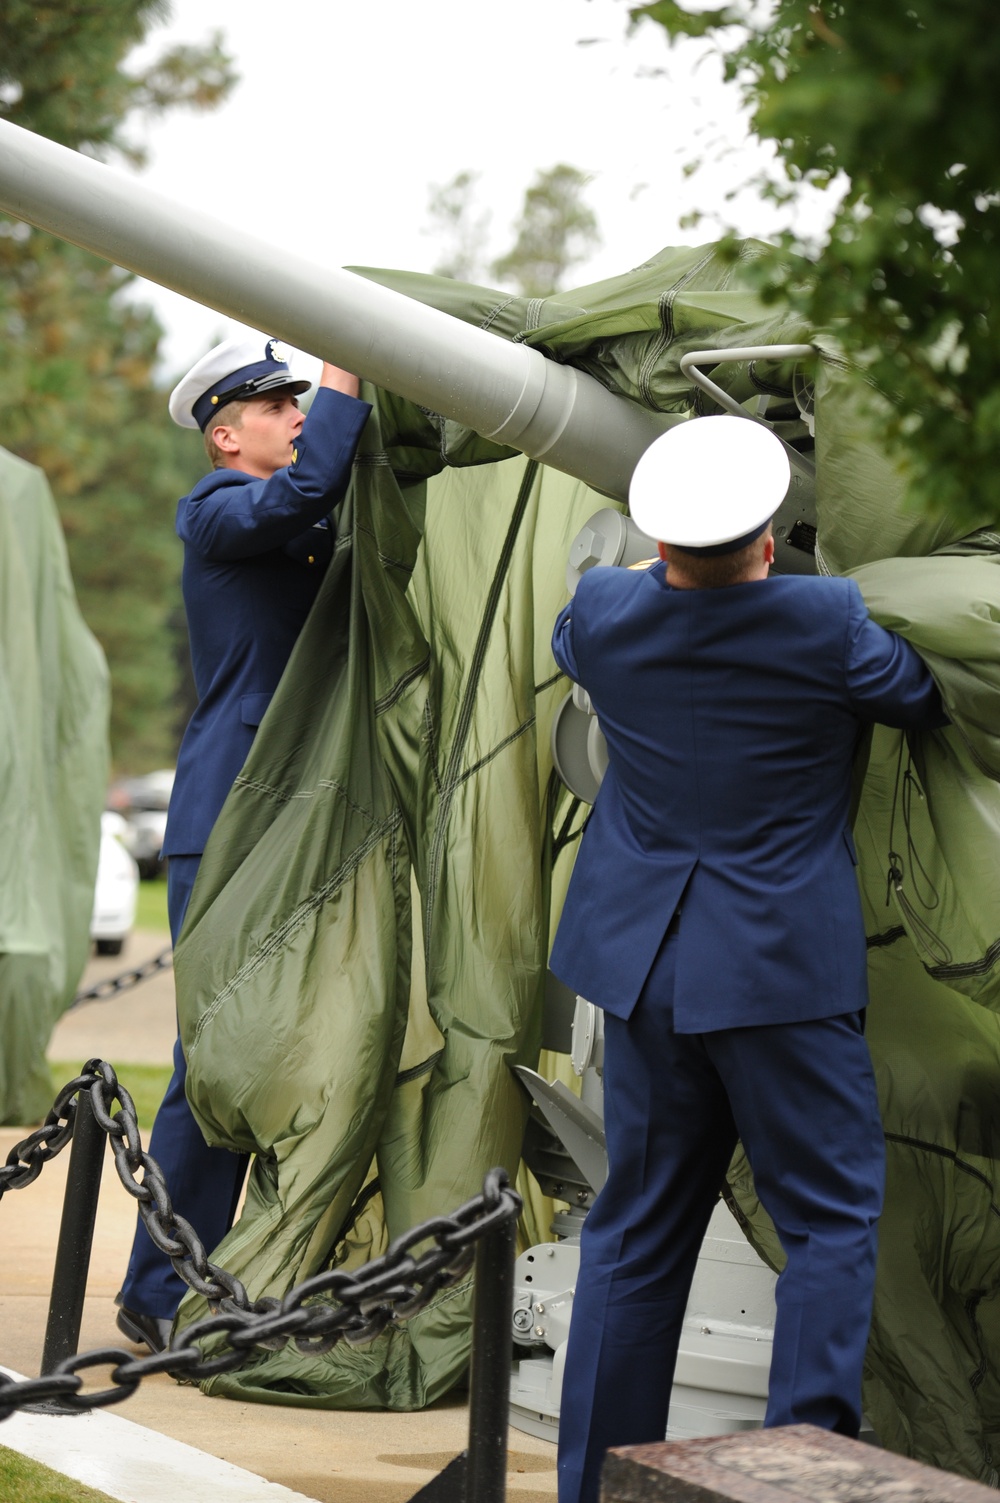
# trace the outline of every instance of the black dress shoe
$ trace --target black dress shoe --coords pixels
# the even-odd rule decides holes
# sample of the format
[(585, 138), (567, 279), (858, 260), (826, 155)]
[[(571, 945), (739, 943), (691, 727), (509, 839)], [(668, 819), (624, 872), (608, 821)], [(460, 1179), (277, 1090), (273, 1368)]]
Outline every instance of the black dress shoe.
[(116, 1321), (118, 1329), (130, 1340), (138, 1344), (145, 1344), (154, 1354), (164, 1351), (169, 1344), (171, 1331), (173, 1323), (171, 1319), (154, 1317), (121, 1306), (118, 1311)]

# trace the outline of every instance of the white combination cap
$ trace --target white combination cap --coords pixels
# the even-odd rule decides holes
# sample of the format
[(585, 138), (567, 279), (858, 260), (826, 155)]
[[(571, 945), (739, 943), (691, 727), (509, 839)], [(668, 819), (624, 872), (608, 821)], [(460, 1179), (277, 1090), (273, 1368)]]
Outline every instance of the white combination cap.
[(782, 442), (765, 426), (750, 419), (726, 415), (693, 419), (675, 426), (659, 436), (641, 456), (631, 479), (628, 508), (635, 523), (646, 535), (686, 550), (718, 554), (737, 551), (762, 533), (787, 493), (791, 468)]
[(310, 380), (296, 379), (291, 374), (288, 351), (276, 340), (260, 334), (224, 341), (205, 354), (181, 380), (171, 393), (168, 404), (170, 415), (179, 426), (205, 430), (213, 414), (231, 401), (248, 399), (276, 389), (284, 389), (295, 395), (310, 389)]

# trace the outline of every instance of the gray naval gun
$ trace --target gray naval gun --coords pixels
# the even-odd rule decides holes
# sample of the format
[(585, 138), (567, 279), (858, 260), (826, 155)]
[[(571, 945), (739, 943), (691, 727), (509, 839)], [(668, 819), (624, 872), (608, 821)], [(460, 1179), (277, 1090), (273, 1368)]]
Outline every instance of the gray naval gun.
[[(249, 235), (241, 235), (239, 256), (218, 254), (233, 243), (231, 229), (77, 153), (0, 120), (0, 209), (140, 275), (356, 373), (369, 381), (574, 477), (615, 502), (626, 502), (632, 470), (658, 434), (688, 415), (653, 413), (609, 391), (587, 374), (551, 360), (524, 344), (507, 342), (362, 277), (302, 260)], [(568, 1206), (553, 1222), (552, 1240), (528, 1249), (517, 1261), (511, 1331), (519, 1356), (512, 1379), (512, 1422), (524, 1430), (556, 1439), (562, 1371), (584, 1216), (607, 1175), (602, 1108), (602, 1020), (599, 1011), (549, 977), (543, 1044), (569, 1055), (581, 1083), (580, 1095), (525, 1068), (517, 1072), (533, 1103), (524, 1156), (545, 1191)], [(677, 1371), (669, 1434), (712, 1434), (759, 1425), (765, 1408), (774, 1310), (774, 1277), (751, 1249), (721, 1200), (707, 1232), (690, 1299)], [(810, 387), (797, 365), (794, 378), (796, 411), (769, 415), (767, 395), (740, 404), (710, 377), (728, 362), (808, 360), (809, 344), (693, 351), (683, 358), (681, 371), (718, 406), (773, 429), (785, 444), (793, 470), (789, 491), (775, 519), (779, 572), (814, 573), (815, 510)], [(586, 695), (576, 687), (567, 693), (554, 719), (552, 751), (557, 771), (574, 794), (592, 804), (608, 761), (604, 740)], [(574, 540), (566, 566), (569, 589), (589, 567), (624, 567), (655, 555), (655, 544), (614, 506), (597, 510)]]

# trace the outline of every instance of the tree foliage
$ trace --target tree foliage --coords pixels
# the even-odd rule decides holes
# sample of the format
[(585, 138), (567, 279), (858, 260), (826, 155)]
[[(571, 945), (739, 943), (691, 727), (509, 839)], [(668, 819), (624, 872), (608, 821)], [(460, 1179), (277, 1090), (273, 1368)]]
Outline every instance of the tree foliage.
[(182, 45), (165, 51), (140, 73), (129, 72), (123, 64), (135, 47), (146, 39), (150, 28), (170, 17), (170, 0), (52, 0), (46, 5), (27, 0), (0, 0), (0, 113), (24, 127), (70, 147), (101, 155), (114, 148), (136, 162), (142, 159), (142, 151), (128, 140), (122, 126), (136, 110), (159, 112), (185, 105), (206, 110), (224, 99), (236, 78), (217, 32), (201, 47)]
[(568, 272), (601, 243), (596, 215), (582, 199), (588, 180), (586, 174), (571, 165), (560, 164), (537, 172), (533, 183), (526, 189), (520, 213), (513, 227), (514, 242), (506, 253), (491, 261), (487, 255), (491, 216), (490, 210), (481, 208), (476, 198), (480, 174), (465, 169), (443, 186), (431, 185), (427, 232), (440, 242), (441, 248), (433, 273), (475, 283), (491, 277), (528, 297), (544, 297), (560, 289)]
[(429, 233), (442, 242), (443, 249), (433, 268), (434, 274), (464, 281), (474, 281), (481, 273), (485, 261), (491, 215), (489, 210), (479, 208), (474, 198), (480, 174), (463, 169), (444, 185), (432, 185), (428, 207)]
[(586, 174), (571, 165), (560, 163), (550, 169), (539, 171), (533, 183), (527, 188), (513, 246), (492, 264), (492, 275), (505, 285), (513, 285), (523, 296), (546, 297), (561, 287), (568, 272), (601, 243), (595, 212), (582, 200), (588, 180)]
[[(198, 450), (170, 422), (153, 378), (162, 332), (152, 313), (126, 299), (132, 276), (23, 223), (0, 217), (0, 442), (45, 470), (57, 497), (81, 608), (106, 651), (113, 678), (112, 745), (117, 766), (140, 770), (172, 756), (176, 744), (173, 703), (179, 679), (170, 614), (177, 597), (180, 551), (173, 530), (174, 505), (203, 467)], [(235, 80), (216, 36), (203, 48), (176, 48), (162, 54), (142, 73), (127, 72), (127, 56), (169, 8), (152, 0), (108, 0), (40, 5), (0, 0), (0, 113), (19, 124), (91, 154), (123, 152), (134, 161), (142, 155), (126, 135), (128, 117), (138, 109), (162, 110), (176, 103), (211, 108)]]
[(1000, 373), (994, 343), (1000, 297), (1000, 257), (998, 253), (1000, 122), (994, 95), (1000, 63), (1000, 37), (993, 0), (880, 0), (876, 5), (854, 0), (776, 0), (769, 5), (739, 0), (691, 13), (672, 0), (633, 7), (632, 18), (658, 22), (672, 38), (707, 37), (723, 58), (726, 75), (744, 95), (756, 135), (775, 144), (779, 171), (759, 186), (772, 197), (793, 201), (803, 184), (827, 185), (843, 173), (847, 189), (822, 245), (802, 245), (790, 232), (761, 268), (763, 296), (792, 302), (816, 328), (834, 328), (847, 356), (893, 403), (888, 440), (908, 472), (910, 495), (922, 507), (973, 520), (999, 513), (994, 479), (1000, 465)]

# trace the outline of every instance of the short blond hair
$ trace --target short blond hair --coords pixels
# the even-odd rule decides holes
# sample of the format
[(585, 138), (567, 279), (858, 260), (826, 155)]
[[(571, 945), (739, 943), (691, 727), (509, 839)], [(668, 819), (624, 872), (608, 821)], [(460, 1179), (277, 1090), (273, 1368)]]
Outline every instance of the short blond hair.
[(243, 414), (249, 399), (231, 401), (212, 415), (203, 435), (206, 454), (213, 469), (227, 468), (229, 464), (228, 457), (216, 445), (212, 436), (216, 428), (223, 425), (241, 430), (243, 423)]
[(764, 548), (772, 533), (769, 525), (762, 534), (738, 551), (716, 555), (701, 555), (668, 544), (664, 545), (667, 563), (698, 588), (720, 588), (742, 583), (755, 577), (763, 558)]

